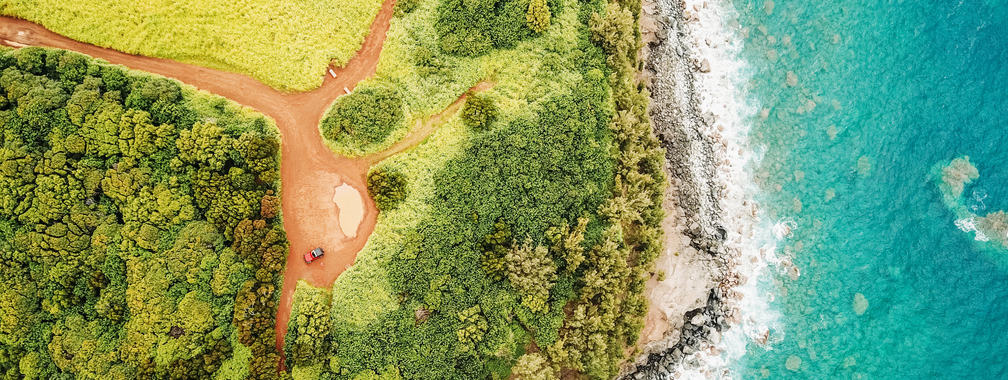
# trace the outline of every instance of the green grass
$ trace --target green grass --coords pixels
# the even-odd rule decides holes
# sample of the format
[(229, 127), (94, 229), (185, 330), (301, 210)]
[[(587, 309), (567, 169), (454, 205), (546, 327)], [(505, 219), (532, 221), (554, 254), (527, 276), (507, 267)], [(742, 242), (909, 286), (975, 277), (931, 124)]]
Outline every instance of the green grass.
[(168, 2), (151, 0), (120, 1), (108, 0), (85, 1), (81, 0), (13, 0), (0, 4), (0, 14), (22, 18), (36, 22), (58, 33), (77, 40), (134, 54), (170, 59), (249, 75), (275, 88), (285, 91), (306, 91), (320, 86), (330, 59), (338, 66), (344, 65), (359, 49), (381, 5), (381, 0), (310, 2), (287, 0), (272, 1), (262, 0), (184, 0)]

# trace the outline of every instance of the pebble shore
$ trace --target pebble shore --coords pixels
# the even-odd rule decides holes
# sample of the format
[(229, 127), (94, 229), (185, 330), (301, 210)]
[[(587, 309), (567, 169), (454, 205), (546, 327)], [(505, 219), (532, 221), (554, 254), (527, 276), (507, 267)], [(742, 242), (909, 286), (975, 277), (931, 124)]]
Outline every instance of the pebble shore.
[[(693, 288), (692, 293), (672, 291), (648, 291), (651, 307), (681, 315), (664, 315), (666, 331), (658, 338), (650, 313), (638, 354), (624, 369), (619, 379), (660, 379), (681, 378), (683, 369), (709, 377), (724, 377), (726, 369), (704, 362), (706, 357), (718, 357), (723, 332), (742, 321), (738, 303), (742, 296), (735, 288), (746, 283), (746, 277), (737, 269), (757, 219), (757, 206), (740, 182), (749, 182), (742, 167), (748, 159), (737, 138), (729, 138), (732, 118), (728, 114), (734, 112), (728, 105), (710, 101), (711, 94), (701, 88), (703, 76), (719, 75), (718, 60), (704, 56), (726, 44), (696, 35), (702, 13), (708, 11), (706, 1), (648, 0), (643, 2), (640, 22), (644, 46), (640, 55), (645, 63), (640, 79), (651, 90), (653, 127), (666, 153), (666, 168), (670, 183), (666, 211), (675, 222), (666, 224), (666, 256), (673, 254), (675, 258), (658, 260), (658, 269), (667, 272), (668, 287)], [(701, 275), (680, 269), (684, 265), (705, 273)], [(695, 299), (697, 285), (701, 287), (699, 299)]]

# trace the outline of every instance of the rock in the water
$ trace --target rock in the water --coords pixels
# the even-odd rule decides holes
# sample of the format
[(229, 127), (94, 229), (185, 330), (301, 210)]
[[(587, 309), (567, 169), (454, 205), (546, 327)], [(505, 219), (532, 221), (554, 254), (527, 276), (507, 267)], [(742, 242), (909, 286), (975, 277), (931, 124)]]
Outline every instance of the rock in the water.
[(857, 170), (858, 174), (862, 177), (867, 177), (871, 172), (872, 166), (872, 162), (870, 158), (866, 156), (861, 156), (857, 163)]
[(798, 81), (798, 79), (795, 73), (791, 71), (788, 71), (786, 75), (786, 82), (788, 86), (793, 87), (797, 85)]
[(852, 306), (854, 310), (857, 315), (863, 315), (868, 307), (869, 303), (862, 293), (856, 293), (854, 299)]
[(795, 281), (800, 277), (800, 271), (798, 267), (796, 266), (791, 266), (787, 271), (787, 273), (788, 277)]
[(847, 356), (849, 357), (844, 358), (842, 364), (844, 368), (848, 368), (856, 365), (856, 358), (852, 356)]
[(775, 5), (774, 1), (770, 0), (767, 0), (764, 4), (764, 11), (765, 11), (767, 15), (771, 15), (773, 12)]
[(798, 371), (800, 368), (802, 363), (802, 359), (796, 356), (791, 355), (787, 360), (785, 364), (786, 368), (789, 370), (794, 371)]
[(694, 316), (691, 320), (691, 324), (699, 326), (704, 324), (707, 320), (707, 316), (701, 313)]
[(708, 59), (705, 58), (701, 61), (700, 66), (700, 71), (703, 73), (709, 73), (711, 70), (710, 64), (708, 60)]

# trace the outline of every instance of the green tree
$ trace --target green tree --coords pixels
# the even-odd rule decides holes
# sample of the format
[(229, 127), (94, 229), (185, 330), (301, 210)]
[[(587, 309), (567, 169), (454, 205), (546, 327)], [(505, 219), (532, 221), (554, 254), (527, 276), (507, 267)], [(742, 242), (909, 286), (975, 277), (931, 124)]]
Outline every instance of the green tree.
[(470, 93), (462, 110), (462, 119), (467, 126), (476, 130), (480, 131), (488, 129), (496, 120), (499, 112), (493, 100), (484, 95), (479, 95)]
[(284, 340), (284, 351), (286, 355), (288, 365), (309, 366), (325, 358), (322, 354), (329, 351), (331, 323), (329, 315), (330, 307), (330, 296), (326, 290), (313, 287), (299, 280), (294, 296), (288, 328), (288, 333)]
[(513, 369), (513, 375), (520, 380), (557, 380), (558, 378), (555, 371), (550, 366), (548, 361), (541, 353), (528, 353), (519, 357)]
[(638, 44), (634, 31), (634, 18), (630, 11), (615, 3), (607, 3), (605, 14), (593, 13), (589, 21), (589, 27), (594, 41), (600, 44), (607, 54), (618, 59), (626, 59), (626, 57), (635, 57), (634, 53)]
[(0, 149), (0, 215), (10, 218), (24, 213), (31, 205), (34, 197), (35, 179), (34, 167), (35, 163), (27, 148), (18, 144), (8, 143)]
[(217, 171), (221, 170), (230, 157), (229, 153), (233, 143), (231, 137), (224, 134), (224, 130), (215, 123), (205, 123), (197, 122), (189, 129), (180, 130), (176, 143), (179, 153), (179, 158), (186, 163), (197, 164), (210, 170)]
[(367, 183), (367, 187), (369, 195), (374, 201), (378, 209), (382, 211), (388, 211), (396, 208), (400, 202), (406, 198), (407, 194), (407, 179), (402, 173), (396, 170), (392, 170), (379, 167), (371, 170), (368, 174)]
[(522, 298), (522, 304), (535, 312), (548, 311), (547, 303), (556, 278), (556, 265), (548, 256), (549, 251), (547, 247), (533, 244), (532, 239), (528, 237), (524, 243), (515, 247), (509, 251), (505, 258), (507, 265), (506, 271), (509, 282)]
[(410, 13), (414, 10), (420, 6), (420, 0), (401, 0), (396, 2), (394, 6), (394, 10), (396, 17), (402, 17), (405, 15)]
[(583, 243), (589, 219), (584, 217), (578, 219), (576, 227), (572, 230), (565, 224), (561, 227), (551, 227), (547, 232), (547, 239), (551, 242), (550, 249), (552, 254), (556, 257), (560, 258), (565, 262), (564, 273), (573, 276), (585, 259)]
[(134, 110), (129, 110), (123, 113), (119, 126), (119, 150), (122, 155), (138, 159), (149, 156), (165, 148), (171, 144), (176, 133), (173, 125), (164, 125), (156, 126), (151, 123), (150, 114), (144, 111)]
[[(84, 121), (77, 134), (81, 136), (86, 142), (85, 154), (94, 157), (107, 157), (119, 155), (119, 127), (124, 110), (120, 102), (119, 92), (109, 92), (102, 95), (101, 99), (88, 108), (94, 108), (93, 112), (86, 117), (80, 116)], [(76, 117), (74, 113), (70, 113), (72, 117)]]
[(479, 305), (477, 305), (461, 311), (457, 314), (462, 326), (456, 332), (458, 338), (461, 345), (462, 351), (473, 351), (478, 343), (482, 342), (488, 329), (487, 321)]
[(440, 49), (448, 54), (464, 56), (478, 56), (486, 53), (495, 48), (505, 49), (514, 47), (518, 42), (531, 36), (531, 30), (527, 26), (526, 17), (529, 0), (448, 0), (441, 2), (437, 9), (438, 17), (434, 26), (438, 34)]
[(379, 85), (369, 86), (365, 85), (358, 88), (350, 94), (337, 99), (322, 120), (320, 126), (323, 136), (327, 139), (340, 144), (359, 147), (382, 143), (388, 135), (404, 121), (403, 99), (398, 89), (388, 85)]
[(506, 257), (511, 249), (512, 239), (510, 227), (502, 221), (497, 221), (493, 226), (491, 233), (484, 237), (482, 248), (483, 250), (481, 264), (482, 268), (490, 278), (497, 282), (503, 280), (507, 277), (506, 266), (507, 262)]
[(549, 28), (551, 17), (550, 10), (546, 0), (531, 0), (529, 3), (526, 19), (529, 28), (536, 33), (542, 33)]

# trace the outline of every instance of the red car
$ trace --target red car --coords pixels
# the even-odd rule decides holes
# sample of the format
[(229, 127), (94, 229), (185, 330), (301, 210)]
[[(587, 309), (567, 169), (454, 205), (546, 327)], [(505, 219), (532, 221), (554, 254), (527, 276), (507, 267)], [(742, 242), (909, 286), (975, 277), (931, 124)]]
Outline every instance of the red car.
[(316, 259), (322, 256), (323, 256), (324, 252), (322, 248), (318, 247), (307, 253), (304, 255), (304, 259), (307, 263), (311, 263)]

